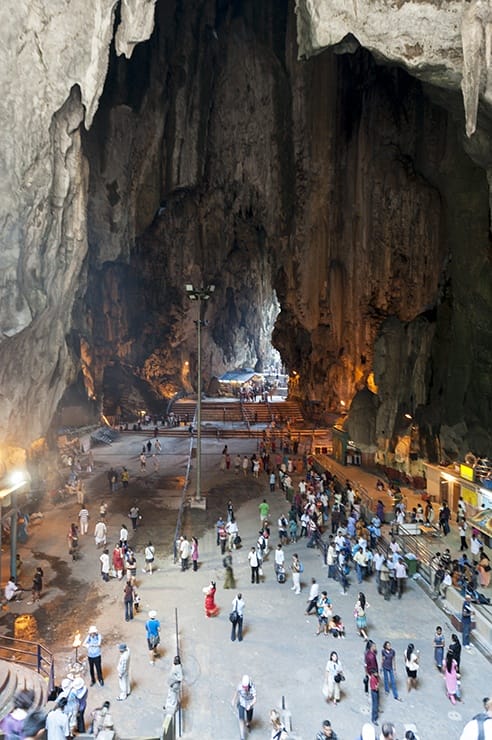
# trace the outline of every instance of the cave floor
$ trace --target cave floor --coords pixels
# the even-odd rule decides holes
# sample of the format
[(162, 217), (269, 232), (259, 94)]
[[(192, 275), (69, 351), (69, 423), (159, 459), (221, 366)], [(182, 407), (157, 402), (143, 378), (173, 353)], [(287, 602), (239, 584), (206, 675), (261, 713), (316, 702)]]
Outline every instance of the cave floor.
[[(28, 604), (26, 599), (2, 612), (0, 631), (10, 635), (16, 615), (33, 613), (37, 621), (40, 640), (55, 654), (57, 682), (61, 681), (73, 659), (72, 639), (78, 629), (84, 638), (88, 626), (94, 622), (103, 636), (104, 687), (90, 688), (87, 716), (107, 698), (111, 701), (117, 737), (154, 737), (160, 734), (168, 676), (176, 649), (176, 621), (185, 679), (183, 690), (183, 737), (224, 740), (240, 737), (231, 702), (235, 687), (245, 672), (251, 675), (259, 693), (251, 735), (266, 737), (270, 731), (268, 719), (270, 707), (280, 707), (283, 697), (292, 716), (293, 738), (309, 740), (328, 717), (340, 738), (358, 736), (363, 723), (370, 720), (370, 706), (362, 687), (364, 642), (357, 634), (352, 616), (358, 588), (354, 575), (347, 596), (341, 595), (337, 582), (329, 581), (318, 551), (306, 549), (305, 541), (285, 546), (287, 564), (296, 550), (304, 565), (302, 595), (295, 596), (288, 583), (278, 585), (273, 573), (273, 553), (265, 560), (263, 582), (251, 585), (247, 554), (256, 537), (259, 524), (258, 505), (264, 496), (270, 504), (272, 523), (289, 508), (279, 490), (271, 495), (265, 475), (258, 480), (219, 469), (223, 444), (228, 443), (230, 454), (252, 454), (256, 449), (256, 439), (202, 439), (202, 484), (208, 507), (186, 509), (182, 532), (200, 538), (199, 570), (183, 572), (173, 562), (172, 549), (179, 498), (188, 460), (190, 439), (166, 437), (158, 459), (159, 469), (140, 472), (138, 457), (144, 437), (128, 432), (110, 446), (95, 449), (96, 470), (86, 482), (87, 504), (91, 516), (88, 535), (80, 537), (81, 560), (69, 560), (66, 535), (71, 521), (76, 521), (80, 506), (74, 501), (42, 506), (44, 518), (32, 526), (28, 543), (20, 547), (22, 562), (21, 582), (28, 587), (37, 564), (45, 570), (45, 590), (39, 606)], [(458, 738), (464, 723), (481, 709), (481, 698), (490, 691), (490, 663), (474, 648), (462, 655), (463, 702), (452, 707), (445, 695), (443, 677), (434, 668), (432, 642), (436, 624), (442, 624), (447, 643), (453, 629), (448, 618), (410, 578), (403, 599), (386, 602), (378, 595), (373, 580), (362, 585), (370, 606), (368, 610), (369, 634), (380, 650), (384, 640), (390, 639), (397, 653), (397, 681), (402, 704), (380, 692), (381, 720), (395, 721), (399, 738), (407, 727), (414, 727), (422, 740), (431, 735), (436, 740)], [(139, 567), (137, 580), (143, 610), (130, 622), (124, 622), (123, 583), (115, 579), (103, 584), (92, 533), (102, 499), (109, 503), (108, 544), (111, 552), (123, 521), (128, 524)], [(224, 590), (222, 560), (215, 541), (214, 522), (232, 498), (244, 546), (232, 553), (237, 584), (246, 601), (243, 643), (231, 642), (228, 616), (235, 591)], [(311, 576), (325, 588), (346, 625), (347, 637), (342, 641), (316, 634), (316, 618), (304, 614)], [(327, 705), (321, 693), (325, 663), (333, 649), (338, 651), (346, 677), (339, 706)], [(122, 640), (131, 647), (132, 693), (125, 703), (116, 702), (118, 645)], [(402, 655), (409, 641), (422, 653), (419, 690), (406, 694)], [(162, 625), (160, 655), (154, 666), (149, 665), (144, 626), (149, 609), (156, 609)], [(130, 486), (110, 494), (105, 472), (111, 467), (127, 466), (130, 472)], [(202, 589), (213, 579), (217, 581), (218, 617), (211, 619), (204, 617)], [(152, 576), (141, 573), (144, 546), (150, 538), (156, 547), (156, 571)], [(133, 533), (126, 513), (136, 500), (143, 516), (137, 531)], [(454, 528), (447, 544), (457, 551), (458, 536)], [(271, 526), (274, 544), (276, 527)]]

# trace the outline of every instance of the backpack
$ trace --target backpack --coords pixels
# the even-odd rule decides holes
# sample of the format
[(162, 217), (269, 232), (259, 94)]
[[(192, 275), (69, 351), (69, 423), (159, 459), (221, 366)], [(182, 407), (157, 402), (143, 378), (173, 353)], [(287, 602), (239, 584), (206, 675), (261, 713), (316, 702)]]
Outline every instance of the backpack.
[(484, 721), (492, 719), (487, 713), (479, 713), (473, 717), (473, 720), (476, 720), (478, 729), (477, 740), (485, 740), (484, 727)]
[(304, 567), (301, 561), (299, 561), (299, 573), (303, 573), (304, 571)]
[(258, 542), (259, 545), (261, 550), (263, 550), (266, 548), (266, 544), (264, 536), (263, 535), (259, 537)]

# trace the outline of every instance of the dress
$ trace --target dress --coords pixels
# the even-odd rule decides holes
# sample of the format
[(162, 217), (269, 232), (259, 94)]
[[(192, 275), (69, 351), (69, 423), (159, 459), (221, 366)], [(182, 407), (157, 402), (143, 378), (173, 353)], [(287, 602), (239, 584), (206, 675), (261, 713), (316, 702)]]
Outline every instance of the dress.
[(446, 661), (444, 661), (443, 666), (446, 687), (446, 691), (448, 696), (453, 703), (457, 692), (458, 680), (457, 664), (455, 659), (453, 658), (451, 662), (451, 669), (449, 672), (448, 670)]
[(334, 661), (330, 657), (326, 664), (325, 673), (325, 682), (323, 688), (323, 693), (327, 700), (333, 699), (333, 703), (337, 703), (340, 699), (340, 683), (335, 680), (335, 676), (340, 673), (342, 673), (342, 667), (340, 661)]
[(215, 602), (215, 596), (216, 590), (215, 586), (210, 586), (207, 590), (205, 597), (205, 601), (204, 605), (205, 611), (207, 617), (214, 617), (218, 615), (219, 610)]
[(444, 653), (445, 639), (443, 634), (436, 633), (434, 637), (434, 658), (436, 666), (440, 671), (442, 666), (444, 657)]
[(354, 613), (356, 624), (358, 630), (365, 630), (367, 626), (367, 619), (365, 611), (362, 607), (358, 601), (354, 609)]

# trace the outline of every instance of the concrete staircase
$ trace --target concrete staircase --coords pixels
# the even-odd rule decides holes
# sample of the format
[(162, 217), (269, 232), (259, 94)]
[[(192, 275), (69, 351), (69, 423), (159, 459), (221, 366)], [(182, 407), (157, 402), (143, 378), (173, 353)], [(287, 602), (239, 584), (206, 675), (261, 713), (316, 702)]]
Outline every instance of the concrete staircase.
[(39, 709), (45, 706), (48, 694), (48, 680), (35, 671), (23, 666), (19, 665), (12, 661), (0, 660), (0, 718), (2, 718), (11, 710), (13, 701), (14, 694), (18, 691), (24, 689), (29, 689), (33, 690), (35, 696), (33, 709)]

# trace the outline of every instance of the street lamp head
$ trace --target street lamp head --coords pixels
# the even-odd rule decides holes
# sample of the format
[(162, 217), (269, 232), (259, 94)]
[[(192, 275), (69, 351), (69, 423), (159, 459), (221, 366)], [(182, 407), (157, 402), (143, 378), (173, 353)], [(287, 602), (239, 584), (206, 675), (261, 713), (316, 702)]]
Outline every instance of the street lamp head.
[(24, 475), (26, 474), (21, 471), (14, 471), (10, 476), (10, 481), (13, 486), (21, 485), (21, 484), (25, 482), (26, 476)]

